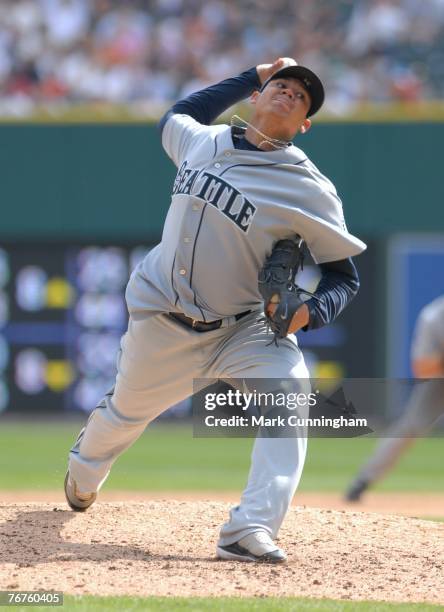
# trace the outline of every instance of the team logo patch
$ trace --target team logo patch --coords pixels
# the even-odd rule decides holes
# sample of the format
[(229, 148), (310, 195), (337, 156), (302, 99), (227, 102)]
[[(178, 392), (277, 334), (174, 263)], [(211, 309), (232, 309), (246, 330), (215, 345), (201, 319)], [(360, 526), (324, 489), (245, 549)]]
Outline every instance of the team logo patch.
[(247, 233), (257, 209), (254, 205), (245, 198), (240, 192), (227, 182), (220, 178), (208, 172), (201, 172), (198, 170), (187, 168), (187, 162), (184, 162), (179, 170), (174, 183), (172, 195), (184, 194), (200, 198), (215, 207), (239, 227), (243, 232)]

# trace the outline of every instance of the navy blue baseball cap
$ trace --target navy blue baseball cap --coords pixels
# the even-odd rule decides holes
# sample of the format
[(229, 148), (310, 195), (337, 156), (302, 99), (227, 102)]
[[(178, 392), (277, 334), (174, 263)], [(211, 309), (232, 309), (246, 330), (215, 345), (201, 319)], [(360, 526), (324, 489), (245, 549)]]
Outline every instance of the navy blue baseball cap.
[(269, 83), (271, 81), (280, 78), (287, 78), (291, 77), (300, 81), (310, 96), (311, 100), (311, 105), (307, 114), (307, 118), (313, 115), (321, 108), (325, 98), (324, 88), (320, 79), (313, 71), (303, 66), (297, 64), (282, 68), (276, 72), (264, 82), (260, 90), (262, 92)]

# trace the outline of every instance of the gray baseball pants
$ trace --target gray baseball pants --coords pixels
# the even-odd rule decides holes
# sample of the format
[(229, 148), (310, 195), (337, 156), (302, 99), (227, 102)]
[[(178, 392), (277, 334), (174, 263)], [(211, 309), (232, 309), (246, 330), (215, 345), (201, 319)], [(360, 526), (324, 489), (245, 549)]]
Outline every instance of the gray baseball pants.
[[(279, 378), (294, 379), (293, 391), (309, 392), (308, 372), (296, 340), (293, 336), (280, 341), (278, 346), (271, 342), (272, 338), (261, 318), (264, 313), (254, 312), (236, 322), (234, 316), (224, 320), (222, 328), (212, 331), (199, 333), (173, 320), (166, 314), (144, 317), (130, 317), (127, 333), (122, 337), (114, 393), (107, 396), (92, 413), (83, 432), (70, 453), (69, 469), (81, 492), (97, 491), (105, 480), (113, 463), (120, 454), (136, 441), (151, 421), (168, 408), (193, 393), (193, 379), (233, 379), (246, 378), (269, 379)], [(221, 529), (219, 545), (228, 545), (255, 531), (264, 530), (274, 539), (287, 511), (302, 474), (307, 448), (306, 431), (302, 430), (294, 437), (274, 438), (258, 437), (254, 444), (248, 481), (239, 505), (231, 510), (230, 519)]]

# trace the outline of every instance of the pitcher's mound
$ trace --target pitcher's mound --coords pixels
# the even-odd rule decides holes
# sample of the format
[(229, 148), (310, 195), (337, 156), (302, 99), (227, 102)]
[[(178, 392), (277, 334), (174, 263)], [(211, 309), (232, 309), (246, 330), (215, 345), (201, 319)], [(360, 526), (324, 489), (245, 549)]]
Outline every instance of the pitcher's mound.
[(341, 599), (402, 601), (444, 603), (444, 524), (398, 516), (297, 507), (291, 509), (280, 532), (279, 545), (288, 552), (288, 564), (276, 566), (216, 560), (214, 555), (219, 526), (226, 520), (230, 505), (222, 502), (157, 500), (150, 502), (96, 503), (87, 513), (73, 513), (63, 504), (24, 503), (3, 505), (0, 509), (0, 590), (57, 590), (72, 594), (159, 596), (304, 596)]

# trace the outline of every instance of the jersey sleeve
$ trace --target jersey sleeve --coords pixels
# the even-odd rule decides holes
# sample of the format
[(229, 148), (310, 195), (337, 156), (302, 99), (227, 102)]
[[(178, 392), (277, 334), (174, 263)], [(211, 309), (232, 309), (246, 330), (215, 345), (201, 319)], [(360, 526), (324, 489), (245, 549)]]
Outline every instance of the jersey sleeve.
[(293, 227), (294, 231), (304, 239), (315, 262), (319, 264), (346, 259), (358, 255), (366, 249), (366, 244), (349, 232), (344, 218), (342, 202), (333, 183), (307, 158), (301, 162), (294, 164), (290, 171), (301, 175), (298, 180), (294, 182), (296, 189), (291, 196), (294, 210)]
[(341, 201), (333, 187), (327, 190), (318, 188), (311, 192), (309, 201), (300, 208), (295, 208), (294, 230), (302, 236), (306, 243), (314, 260), (318, 264), (340, 260), (355, 256), (363, 252), (366, 248), (366, 244), (348, 231), (344, 218)]
[(215, 127), (203, 125), (188, 115), (180, 114), (172, 114), (168, 119), (162, 131), (162, 147), (178, 168), (187, 157), (191, 149), (204, 143), (212, 134), (215, 130)]

